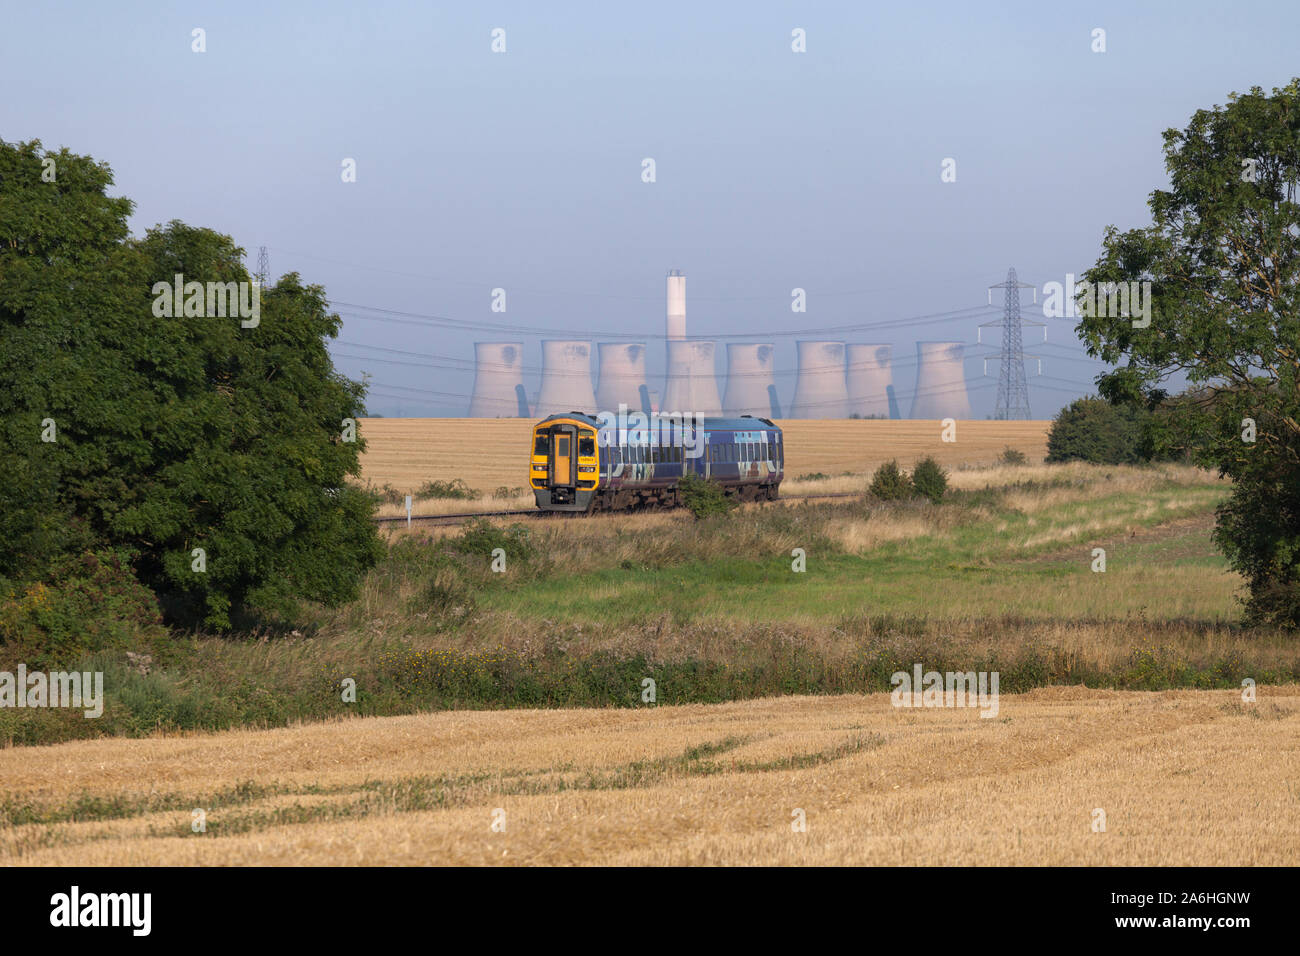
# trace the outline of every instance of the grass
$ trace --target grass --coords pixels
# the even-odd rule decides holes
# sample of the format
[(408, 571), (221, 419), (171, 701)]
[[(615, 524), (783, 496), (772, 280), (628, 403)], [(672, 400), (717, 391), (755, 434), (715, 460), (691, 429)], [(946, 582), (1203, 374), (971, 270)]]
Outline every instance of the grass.
[[(98, 721), (64, 710), (0, 710), (0, 742), (37, 745), (77, 737), (207, 731), (455, 708), (637, 707), (645, 677), (657, 681), (661, 703), (707, 703), (786, 694), (828, 694), (888, 690), (890, 674), (920, 660), (945, 670), (1000, 670), (1007, 692), (1055, 684), (1147, 690), (1234, 687), (1246, 676), (1265, 684), (1300, 680), (1300, 660), (1293, 635), (1241, 629), (1235, 622), (1238, 582), (1209, 543), (1212, 510), (1226, 488), (1210, 475), (1184, 467), (1107, 468), (1074, 464), (953, 471), (953, 489), (940, 506), (923, 501), (883, 504), (860, 498), (744, 507), (732, 515), (695, 521), (681, 511), (519, 524), (493, 521), (393, 536), (389, 557), (368, 578), (358, 602), (337, 611), (314, 610), (299, 631), (230, 638), (181, 637), (145, 676), (114, 655), (102, 655), (79, 668), (105, 671), (106, 707)], [(498, 547), (507, 554), (506, 573), (491, 572), (491, 553)], [(1107, 550), (1107, 573), (1091, 571), (1095, 546)], [(806, 572), (791, 570), (795, 548), (805, 550)], [(343, 701), (347, 680), (356, 682), (356, 702)]]

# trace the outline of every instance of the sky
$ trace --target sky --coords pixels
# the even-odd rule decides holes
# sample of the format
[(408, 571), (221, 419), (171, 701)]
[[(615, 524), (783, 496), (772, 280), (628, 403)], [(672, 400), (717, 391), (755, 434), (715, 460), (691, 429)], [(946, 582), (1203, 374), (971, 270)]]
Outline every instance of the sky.
[[(107, 162), (115, 172), (114, 193), (134, 200), (133, 233), (175, 219), (227, 233), (246, 250), (250, 271), (267, 246), (272, 278), (290, 271), (324, 287), (344, 326), (331, 350), (341, 372), (370, 381), (369, 411), (385, 415), (464, 415), (472, 388), (474, 341), (523, 341), (526, 387), (535, 396), (543, 338), (641, 336), (649, 343), (650, 376), (662, 375), (666, 272), (676, 267), (687, 275), (687, 330), (693, 337), (776, 342), (777, 389), (784, 404), (795, 390), (795, 342), (815, 328), (851, 326), (836, 339), (894, 345), (894, 380), (905, 416), (914, 390), (916, 340), (963, 341), (974, 418), (994, 412), (997, 330), (976, 327), (1001, 315), (985, 291), (1012, 268), (1040, 290), (1094, 264), (1105, 228), (1147, 225), (1149, 193), (1166, 185), (1161, 134), (1237, 91), (1282, 86), (1299, 72), (1300, 3), (1058, 3), (402, 3), (396, 2), (2, 3), (0, 57), (5, 72), (0, 140), (38, 140)], [(1090, 391), (1101, 366), (1083, 355), (1070, 318), (1044, 318), (1024, 292), (1025, 314), (1048, 324), (1025, 332), (1028, 367), (1031, 411), (1040, 419)], [(792, 312), (792, 289), (806, 290), (806, 312)], [(494, 288), (506, 289), (506, 312), (492, 312)], [(655, 181), (643, 182), (644, 159), (654, 159)], [(806, 52), (794, 52), (793, 30), (803, 30)], [(504, 31), (505, 52), (492, 51), (496, 29)], [(1105, 52), (1094, 52), (1096, 29), (1105, 30)], [(942, 181), (951, 158), (956, 181)]]

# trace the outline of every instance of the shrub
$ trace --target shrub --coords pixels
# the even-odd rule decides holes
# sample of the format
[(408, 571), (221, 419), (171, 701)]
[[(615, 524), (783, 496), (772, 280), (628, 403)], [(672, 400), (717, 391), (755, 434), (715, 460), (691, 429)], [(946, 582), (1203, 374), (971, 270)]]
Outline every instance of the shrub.
[(907, 473), (899, 468), (896, 460), (890, 460), (877, 468), (873, 476), (868, 490), (871, 495), (881, 500), (899, 500), (912, 497), (914, 493), (913, 484)]
[(433, 480), (425, 482), (416, 492), (416, 497), (423, 499), (445, 499), (476, 500), (481, 497), (482, 493), (469, 487), (462, 479), (456, 478), (449, 481), (443, 481)]
[(525, 492), (529, 489), (504, 486), (499, 486), (492, 492), (492, 498), (498, 500), (504, 500), (512, 498), (517, 495)]
[(1022, 465), (1027, 464), (1028, 459), (1026, 455), (1020, 451), (1006, 446), (999, 456), (998, 463), (1005, 465)]
[(932, 457), (927, 456), (914, 467), (911, 480), (916, 493), (929, 499), (937, 504), (943, 497), (947, 488), (947, 474)]
[(814, 473), (808, 473), (797, 476), (794, 480), (799, 481), (805, 481), (824, 480), (829, 478), (830, 476), (823, 473), (818, 472)]
[(737, 506), (737, 502), (728, 496), (724, 488), (716, 482), (691, 474), (685, 474), (678, 482), (677, 487), (679, 500), (692, 514), (697, 520), (713, 515), (725, 514)]

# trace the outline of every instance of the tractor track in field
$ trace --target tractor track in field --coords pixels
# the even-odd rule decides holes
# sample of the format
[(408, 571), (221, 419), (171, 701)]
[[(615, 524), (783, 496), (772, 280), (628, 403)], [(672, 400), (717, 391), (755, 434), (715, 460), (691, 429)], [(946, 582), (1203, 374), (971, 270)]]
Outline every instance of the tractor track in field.
[[(600, 512), (587, 513), (577, 512), (550, 512), (533, 509), (524, 510), (505, 510), (435, 515), (411, 515), (409, 519), (410, 524), (420, 523), (427, 524), (454, 524), (473, 519), (500, 517), (516, 517), (538, 519), (576, 518), (590, 518), (609, 515), (635, 513), (630, 511)], [(859, 497), (856, 493), (828, 493), (820, 494), (781, 496), (774, 503), (819, 499)], [(408, 519), (407, 515), (377, 517), (373, 519), (376, 523), (383, 524), (406, 523)], [(674, 509), (656, 509), (643, 510), (675, 510)]]

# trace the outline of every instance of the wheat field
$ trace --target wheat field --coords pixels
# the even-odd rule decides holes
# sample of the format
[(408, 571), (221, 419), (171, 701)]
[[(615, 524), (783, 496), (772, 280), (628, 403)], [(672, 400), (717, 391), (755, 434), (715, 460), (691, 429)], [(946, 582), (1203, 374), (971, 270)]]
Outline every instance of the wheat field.
[[(535, 421), (524, 419), (400, 419), (362, 418), (358, 428), (367, 445), (361, 459), (363, 480), (378, 488), (388, 484), (401, 493), (411, 493), (426, 481), (460, 479), (479, 491), (489, 492), (501, 486), (519, 488), (527, 486), (529, 439)], [(941, 422), (918, 420), (790, 420), (778, 422), (785, 431), (786, 476), (868, 471), (892, 457), (907, 465), (928, 454), (946, 466), (990, 464), (1008, 445), (1025, 453), (1032, 462), (1045, 456), (1048, 421), (958, 421), (955, 442), (941, 441)]]
[(740, 703), (623, 710), (475, 711), (349, 720), (276, 730), (83, 742), (0, 751), (0, 773), (7, 791), (0, 818), (0, 863), (25, 865), (766, 864), (1285, 865), (1300, 852), (1300, 687), (1260, 687), (1258, 701), (1244, 704), (1236, 691), (1119, 692), (1060, 687), (1001, 697), (997, 716), (983, 719), (977, 709), (895, 709), (888, 695), (774, 698)]

